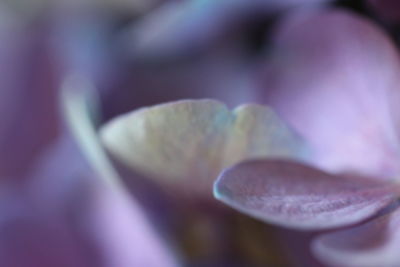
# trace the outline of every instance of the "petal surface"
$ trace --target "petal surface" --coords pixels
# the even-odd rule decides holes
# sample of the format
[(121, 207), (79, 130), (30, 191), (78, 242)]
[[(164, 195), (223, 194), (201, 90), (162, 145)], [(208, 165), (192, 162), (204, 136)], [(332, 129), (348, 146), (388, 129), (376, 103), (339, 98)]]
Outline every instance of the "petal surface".
[[(102, 159), (101, 150), (94, 147), (97, 139), (94, 131), (88, 123), (89, 109), (83, 109), (77, 96), (67, 103), (66, 113), (71, 110), (76, 113), (65, 115), (69, 118), (74, 135), (65, 127), (63, 133), (38, 156), (33, 167), (29, 173), (29, 179), (22, 181), (11, 179), (9, 188), (4, 180), (0, 184), (0, 266), (15, 267), (129, 267), (135, 266), (166, 267), (178, 266), (175, 258), (147, 219), (146, 214), (123, 188), (111, 183), (106, 176), (111, 172), (99, 166), (105, 163)], [(65, 86), (65, 90), (74, 89), (79, 90), (81, 86), (74, 88), (75, 83), (69, 82), (70, 86)]]
[(264, 90), (264, 100), (271, 106), (311, 144), (315, 151), (315, 160), (318, 166), (334, 172), (353, 171), (380, 177), (395, 176), (399, 171), (399, 141), (393, 118), (398, 112), (392, 107), (391, 99), (398, 99), (400, 71), (397, 51), (385, 34), (376, 26), (352, 13), (340, 10), (319, 10), (311, 12), (294, 12), (288, 16), (277, 29), (272, 47), (268, 54), (262, 75)]
[(391, 267), (400, 266), (400, 256), (399, 252), (400, 240), (400, 208), (393, 212), (382, 216), (359, 226), (319, 236), (314, 241), (312, 248), (314, 253), (321, 261), (333, 266), (364, 267), (386, 266)]
[(102, 185), (94, 185), (95, 189), (91, 197), (86, 216), (86, 227), (90, 228), (94, 240), (103, 256), (105, 267), (125, 267), (138, 266), (161, 267), (176, 267), (180, 266), (177, 262), (173, 254), (157, 233), (141, 208), (137, 203), (133, 201), (129, 195), (119, 192), (115, 192)]
[(222, 169), (243, 159), (261, 157), (300, 158), (306, 155), (306, 149), (302, 142), (271, 110), (266, 107), (258, 105), (247, 105), (241, 106), (232, 111), (220, 102), (209, 100), (185, 100), (142, 109), (119, 117), (104, 126), (101, 133), (104, 143), (111, 152), (129, 166), (139, 170), (163, 183), (176, 185), (180, 188), (184, 188), (191, 192), (205, 193), (211, 196), (212, 184)]
[[(123, 31), (112, 41), (118, 44), (118, 54), (122, 55), (123, 61), (116, 58), (111, 62), (105, 64), (108, 68), (102, 77), (112, 78), (98, 83), (102, 90), (103, 113), (106, 121), (116, 116), (137, 108), (182, 99), (214, 98), (233, 106), (249, 102), (258, 102), (257, 87), (253, 85), (252, 79), (255, 63), (259, 59), (254, 55), (260, 51), (254, 47), (253, 32), (267, 30), (272, 19), (271, 12), (276, 17), (276, 11), (306, 4), (324, 3), (330, 0), (305, 0), (273, 1), (257, 0), (253, 1), (239, 0), (206, 1), (202, 0), (189, 1), (170, 1), (135, 21)], [(93, 53), (95, 47), (90, 47), (88, 54)], [(94, 66), (99, 67), (98, 56)], [(84, 31), (83, 36), (89, 36)], [(95, 39), (97, 47), (99, 42)], [(79, 29), (82, 28), (78, 22)], [(262, 37), (261, 33), (256, 35)]]
[(1, 11), (0, 28), (0, 146), (0, 177), (22, 177), (29, 169), (37, 156), (56, 136), (58, 129), (58, 111), (56, 105), (56, 91), (54, 87), (56, 83), (57, 72), (50, 56), (49, 48), (46, 42), (47, 34), (39, 27), (25, 25), (9, 14), (9, 17)]
[(53, 266), (124, 267), (141, 266), (162, 267), (166, 266), (173, 267), (179, 266), (174, 256), (153, 227), (152, 223), (148, 220), (144, 211), (126, 191), (116, 189), (100, 179), (99, 175), (103, 175), (92, 170), (74, 140), (68, 136), (64, 136), (44, 154), (39, 163), (30, 183), (23, 192), (28, 196), (19, 202), (24, 209), (19, 217), (10, 219), (8, 214), (0, 214), (7, 218), (7, 224), (0, 222), (0, 231), (5, 232), (0, 239), (0, 255), (6, 254), (0, 259), (4, 266), (13, 266), (23, 267), (38, 266), (49, 267)]
[(299, 163), (285, 161), (259, 160), (241, 163), (223, 172), (215, 184), (214, 191), (215, 197), (230, 206), (244, 213), (270, 223), (290, 228), (306, 230), (316, 230), (352, 224), (360, 221), (372, 215), (395, 199), (399, 188), (389, 183), (383, 183), (365, 178), (345, 176), (334, 176)]
[(229, 0), (215, 1), (193, 0), (195, 1), (174, 2), (170, 2), (162, 6), (137, 23), (133, 25), (132, 29), (126, 34), (130, 44), (129, 48), (131, 57), (161, 58), (189, 56), (202, 50), (208, 47), (214, 46), (228, 35), (241, 31), (243, 26), (254, 23), (254, 18), (265, 18), (294, 7), (312, 5), (316, 5), (331, 2), (330, 0), (278, 0), (280, 1), (270, 0), (266, 1), (262, 0), (249, 1), (243, 0)]

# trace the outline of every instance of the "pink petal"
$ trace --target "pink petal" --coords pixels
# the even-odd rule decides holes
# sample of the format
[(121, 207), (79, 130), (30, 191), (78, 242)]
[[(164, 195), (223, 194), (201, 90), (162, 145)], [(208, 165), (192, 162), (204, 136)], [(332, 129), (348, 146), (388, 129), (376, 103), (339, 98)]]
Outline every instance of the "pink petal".
[(331, 171), (355, 171), (380, 177), (392, 176), (399, 172), (400, 147), (393, 121), (390, 99), (397, 99), (393, 94), (399, 92), (400, 68), (396, 49), (380, 29), (366, 20), (354, 14), (339, 10), (294, 12), (283, 22), (277, 30), (273, 47), (269, 53), (270, 57), (264, 66), (262, 76), (264, 91), (264, 100), (273, 107), (315, 147), (315, 160), (318, 165)]
[(334, 266), (363, 267), (371, 267), (380, 266), (391, 267), (400, 266), (400, 256), (399, 252), (400, 242), (400, 208), (393, 212), (377, 218), (359, 226), (326, 234), (319, 237), (315, 240), (312, 247), (314, 253), (321, 261)]
[(372, 215), (395, 199), (398, 187), (390, 184), (353, 176), (334, 176), (301, 164), (293, 162), (259, 160), (261, 161), (251, 161), (239, 164), (223, 172), (215, 184), (214, 191), (215, 197), (230, 206), (244, 213), (270, 223), (290, 228), (314, 230), (343, 226), (358, 222)]

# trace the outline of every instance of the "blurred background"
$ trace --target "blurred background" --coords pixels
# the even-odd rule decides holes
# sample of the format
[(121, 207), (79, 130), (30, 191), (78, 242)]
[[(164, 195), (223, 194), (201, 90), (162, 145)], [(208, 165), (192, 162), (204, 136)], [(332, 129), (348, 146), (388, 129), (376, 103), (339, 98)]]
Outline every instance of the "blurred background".
[[(0, 267), (90, 267), (247, 266), (324, 266), (311, 256), (308, 247), (310, 238), (315, 234), (285, 230), (259, 222), (226, 207), (214, 200), (181, 196), (179, 192), (167, 190), (139, 171), (128, 169), (99, 148), (93, 149), (103, 156), (102, 167), (97, 167), (85, 151), (85, 142), (89, 147), (98, 145), (96, 134), (103, 124), (124, 113), (143, 107), (176, 100), (209, 98), (218, 99), (232, 108), (248, 102), (271, 105), (296, 128), (296, 122), (285, 112), (288, 105), (294, 107), (305, 93), (295, 88), (323, 88), (331, 86), (352, 87), (361, 80), (374, 86), (380, 83), (376, 73), (391, 73), (400, 39), (400, 5), (398, 1), (380, 0), (128, 0), (2, 0), (0, 7)], [(117, 185), (107, 182), (108, 167), (117, 169)], [(280, 102), (276, 92), (285, 92), (290, 95), (288, 102)], [(61, 90), (71, 90), (78, 98), (63, 96)], [(71, 124), (88, 135), (78, 138)], [(76, 83), (66, 83), (71, 76), (82, 78)], [(66, 115), (65, 104), (75, 115)]]

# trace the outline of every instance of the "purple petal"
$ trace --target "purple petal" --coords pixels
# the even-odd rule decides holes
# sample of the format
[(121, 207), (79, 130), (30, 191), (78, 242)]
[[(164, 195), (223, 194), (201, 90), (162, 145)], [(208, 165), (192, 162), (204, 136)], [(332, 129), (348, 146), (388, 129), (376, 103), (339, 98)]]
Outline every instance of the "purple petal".
[(393, 121), (390, 99), (399, 99), (392, 96), (398, 89), (400, 68), (396, 49), (380, 29), (366, 20), (351, 13), (339, 10), (321, 11), (292, 13), (278, 28), (274, 43), (262, 74), (265, 101), (274, 108), (312, 144), (315, 149), (315, 160), (319, 166), (332, 171), (355, 171), (379, 177), (388, 177), (400, 172), (399, 157), (400, 147)]
[(190, 56), (206, 48), (214, 45), (233, 33), (237, 35), (243, 26), (254, 22), (254, 18), (265, 18), (292, 7), (305, 5), (320, 4), (326, 2), (330, 2), (330, 0), (259, 0), (252, 1), (240, 0), (223, 0), (221, 1), (196, 1), (170, 2), (151, 13), (142, 20), (135, 24), (127, 35), (127, 46), (130, 51), (131, 56), (141, 58), (146, 57), (160, 60), (160, 58), (182, 56)]
[(317, 238), (314, 242), (312, 247), (314, 253), (321, 261), (334, 266), (363, 267), (371, 267), (380, 266), (391, 267), (400, 266), (400, 256), (399, 252), (400, 242), (400, 208), (393, 212), (377, 218), (359, 226), (323, 235)]
[(94, 239), (97, 243), (104, 260), (106, 267), (125, 267), (138, 266), (161, 267), (177, 267), (178, 265), (173, 255), (165, 246), (140, 208), (136, 203), (132, 201), (128, 195), (119, 192), (115, 192), (103, 186), (95, 185), (96, 188), (93, 193), (91, 204), (88, 208), (87, 221), (87, 227), (91, 229)]
[(56, 80), (56, 69), (51, 60), (46, 42), (46, 34), (41, 29), (20, 24), (12, 20), (1, 25), (0, 32), (0, 81), (0, 173), (1, 177), (22, 177), (31, 166), (39, 152), (55, 138), (58, 129), (57, 120), (58, 111), (56, 107), (57, 100), (54, 88)]
[[(3, 200), (4, 207), (0, 211), (0, 266), (19, 267), (51, 267), (55, 266), (98, 267), (116, 267), (149, 266), (153, 267), (176, 266), (175, 260), (147, 220), (144, 213), (127, 194), (124, 190), (101, 180), (103, 173), (95, 173), (91, 168), (76, 142), (69, 132), (65, 130), (64, 135), (60, 136), (57, 143), (47, 149), (36, 161), (27, 183), (16, 185), (16, 192), (10, 192), (13, 201)], [(0, 197), (7, 188), (1, 183)], [(85, 129), (82, 124), (78, 126)]]
[[(221, 100), (229, 105), (234, 106), (249, 102), (259, 102), (256, 93), (258, 87), (254, 86), (251, 79), (254, 68), (255, 57), (249, 51), (248, 35), (254, 27), (260, 27), (260, 21), (266, 20), (275, 8), (281, 9), (290, 6), (328, 2), (330, 0), (296, 0), (272, 1), (258, 0), (252, 1), (240, 0), (204, 1), (172, 1), (134, 22), (120, 39), (121, 48), (125, 61), (112, 69), (120, 71), (112, 82), (102, 83), (103, 89), (102, 93), (104, 117), (106, 120), (121, 114), (140, 107), (184, 99), (209, 98)], [(130, 68), (120, 69), (128, 60)], [(106, 85), (115, 83), (111, 86)]]
[(162, 103), (184, 99), (189, 99), (210, 98), (217, 99), (231, 106), (236, 106), (244, 103), (253, 102), (257, 102), (257, 96), (254, 92), (256, 88), (251, 83), (250, 76), (251, 68), (248, 67), (247, 59), (239, 48), (237, 43), (225, 43), (222, 48), (209, 52), (203, 54), (201, 59), (190, 61), (183, 65), (179, 64), (168, 64), (163, 67), (151, 67), (135, 66), (119, 77), (119, 82), (118, 86), (107, 88), (102, 93), (103, 104), (104, 106), (105, 118), (109, 119), (138, 108)]
[(65, 226), (65, 222), (59, 219), (40, 218), (38, 215), (33, 217), (12, 218), (7, 218), (8, 221), (0, 223), (0, 231), (1, 235), (0, 242), (0, 262), (1, 266), (14, 267), (51, 267), (55, 266), (66, 267), (76, 267), (95, 266), (87, 263), (91, 261), (89, 257), (82, 257), (83, 250), (82, 245), (78, 240), (73, 238), (72, 234)]
[(12, 201), (4, 201), (5, 209), (1, 209), (0, 216), (0, 252), (0, 266), (37, 267), (69, 266), (84, 267), (128, 267), (135, 266), (168, 267), (177, 266), (174, 256), (169, 251), (153, 227), (146, 218), (144, 211), (123, 191), (119, 191), (105, 184), (89, 167), (74, 141), (68, 138), (63, 138), (42, 157), (26, 187), (18, 186), (16, 192), (10, 192)]
[(15, 185), (7, 184), (3, 182), (1, 185), (0, 196), (1, 201), (0, 224), (0, 266), (15, 267), (50, 267), (55, 266), (66, 267), (75, 266), (77, 267), (94, 266), (95, 260), (91, 257), (86, 256), (91, 252), (84, 240), (84, 236), (76, 236), (70, 223), (72, 213), (69, 213), (68, 220), (65, 212), (66, 206), (61, 209), (48, 209), (52, 205), (43, 198), (41, 202), (35, 201), (31, 196), (31, 190), (21, 184)]
[(358, 222), (372, 215), (395, 199), (399, 188), (389, 183), (385, 183), (352, 176), (334, 176), (301, 164), (292, 162), (259, 160), (247, 162), (237, 165), (223, 172), (215, 184), (214, 193), (215, 197), (230, 206), (246, 214), (277, 225), (298, 229), (310, 229), (315, 230), (342, 226)]

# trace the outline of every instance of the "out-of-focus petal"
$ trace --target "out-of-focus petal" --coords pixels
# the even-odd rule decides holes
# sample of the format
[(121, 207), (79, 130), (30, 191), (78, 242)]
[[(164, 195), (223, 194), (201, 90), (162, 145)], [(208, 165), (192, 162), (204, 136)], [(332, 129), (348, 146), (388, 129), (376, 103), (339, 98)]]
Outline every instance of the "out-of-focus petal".
[[(25, 201), (28, 199), (24, 199), (18, 210), (12, 211), (19, 214), (7, 214), (3, 212), (1, 215), (0, 230), (1, 235), (0, 240), (0, 265), (10, 267), (51, 267), (55, 266), (66, 267), (81, 267), (94, 266), (88, 262), (91, 262), (89, 257), (84, 256), (85, 251), (79, 239), (74, 238), (73, 234), (66, 226), (66, 222), (58, 218), (41, 216), (42, 214)], [(15, 203), (7, 202), (7, 204), (12, 205), (15, 209)]]
[(364, 224), (344, 230), (337, 231), (319, 236), (314, 241), (312, 248), (314, 253), (321, 261), (333, 266), (364, 267), (373, 267), (378, 266), (393, 267), (400, 266), (400, 257), (399, 253), (400, 239), (400, 208), (393, 212), (374, 219)]
[(2, 1), (2, 5), (6, 8), (10, 10), (10, 12), (15, 12), (21, 20), (32, 21), (39, 19), (58, 9), (67, 9), (71, 8), (91, 10), (93, 12), (101, 11), (102, 12), (107, 12), (110, 14), (122, 16), (129, 16), (133, 17), (143, 15), (145, 14), (158, 5), (167, 0), (59, 0), (55, 1), (47, 0), (33, 0), (26, 2), (23, 0), (16, 0), (12, 1)]
[(38, 154), (55, 138), (58, 128), (58, 112), (56, 106), (56, 93), (55, 89), (57, 69), (51, 60), (46, 42), (47, 37), (43, 30), (38, 27), (24, 25), (11, 17), (7, 22), (2, 16), (1, 21), (5, 23), (0, 26), (0, 145), (0, 177), (22, 177), (28, 170)]
[(142, 211), (132, 199), (125, 193), (117, 192), (113, 191), (108, 188), (101, 185), (95, 185), (91, 203), (88, 206), (86, 228), (91, 229), (94, 239), (97, 243), (104, 260), (106, 267), (125, 267), (138, 266), (161, 267), (177, 267), (178, 265), (173, 255), (165, 246)]
[(350, 176), (334, 176), (298, 163), (283, 161), (273, 161), (259, 160), (239, 164), (223, 172), (215, 184), (214, 193), (216, 198), (230, 206), (246, 214), (274, 224), (290, 228), (308, 230), (315, 230), (342, 226), (358, 222), (372, 215), (395, 199), (400, 188), (391, 184)]
[(63, 136), (56, 145), (47, 151), (42, 157), (26, 187), (13, 195), (19, 200), (15, 206), (11, 201), (4, 202), (14, 206), (12, 214), (0, 214), (7, 223), (2, 225), (0, 220), (0, 230), (7, 232), (0, 237), (0, 255), (7, 254), (2, 258), (5, 266), (32, 267), (30, 266), (50, 267), (54, 266), (121, 267), (141, 266), (164, 267), (178, 266), (173, 255), (169, 251), (140, 208), (126, 192), (117, 190), (102, 181), (97, 174), (93, 172), (74, 141), (70, 136)]
[(390, 100), (399, 88), (400, 68), (396, 49), (381, 30), (366, 20), (348, 12), (337, 10), (321, 10), (310, 12), (294, 12), (279, 26), (262, 75), (264, 90), (264, 101), (273, 107), (313, 145), (318, 165), (331, 171), (356, 171), (380, 177), (389, 177), (399, 172), (399, 144), (392, 118)]
[[(34, 166), (29, 173), (29, 179), (17, 182), (12, 180), (13, 192), (1, 183), (0, 190), (0, 234), (0, 266), (15, 267), (124, 267), (141, 266), (164, 267), (177, 266), (175, 260), (147, 220), (145, 214), (125, 192), (123, 187), (112, 183), (105, 177), (109, 172), (102, 172), (96, 169), (96, 159), (102, 164), (101, 155), (93, 154), (100, 151), (90, 147), (78, 146), (77, 141), (68, 129), (64, 128), (64, 132), (36, 158)], [(73, 98), (75, 105), (69, 106), (75, 113), (66, 117), (77, 120), (70, 122), (76, 136), (94, 146), (96, 141), (90, 142), (79, 135), (90, 136), (90, 126), (84, 124), (89, 116), (80, 106), (79, 98)], [(79, 84), (72, 81), (65, 85), (65, 90), (82, 89), (72, 87)], [(8, 193), (3, 201), (4, 192)], [(85, 159), (85, 155), (93, 157)], [(71, 115), (81, 115), (76, 118)]]
[(104, 126), (101, 133), (104, 143), (113, 154), (129, 166), (153, 177), (163, 184), (174, 184), (176, 188), (190, 194), (200, 194), (204, 196), (210, 196), (212, 191), (212, 184), (222, 169), (243, 159), (265, 157), (300, 158), (306, 155), (306, 149), (302, 142), (271, 110), (266, 107), (254, 104), (241, 106), (232, 111), (220, 102), (212, 100), (185, 100), (141, 109), (122, 116), (112, 121)]
[[(91, 172), (94, 179), (90, 180), (86, 206), (81, 218), (97, 247), (102, 257), (103, 265), (107, 267), (124, 267), (137, 266), (166, 267), (179, 266), (174, 256), (162, 243), (161, 239), (154, 230), (141, 209), (127, 192), (100, 145), (99, 140), (94, 127), (93, 116), (95, 100), (88, 97), (95, 97), (94, 92), (90, 93), (93, 85), (84, 77), (72, 75), (68, 77), (63, 85), (62, 97), (64, 102), (64, 110), (73, 134), (76, 138), (80, 149), (95, 172)], [(83, 161), (82, 154), (80, 159), (74, 159), (78, 166), (82, 164), (78, 162)]]
[(259, 0), (252, 1), (240, 0), (224, 0), (220, 1), (198, 0), (193, 1), (173, 2), (167, 3), (151, 13), (133, 26), (127, 34), (130, 55), (137, 58), (156, 58), (161, 59), (185, 56), (189, 56), (206, 48), (214, 45), (228, 34), (238, 34), (244, 25), (254, 22), (256, 18), (265, 18), (291, 7), (306, 5), (319, 4), (329, 2), (331, 0), (275, 0), (271, 1)]
[(312, 6), (329, 2), (329, 0), (295, 0), (273, 1), (257, 0), (253, 1), (239, 0), (225, 0), (220, 1), (196, 0), (192, 1), (170, 1), (147, 15), (135, 21), (113, 40), (121, 45), (118, 50), (124, 63), (128, 63), (130, 67), (120, 72), (113, 82), (118, 81), (116, 86), (110, 86), (103, 91), (105, 120), (136, 108), (181, 99), (211, 98), (220, 100), (231, 105), (236, 105), (246, 102), (259, 102), (254, 92), (258, 90), (250, 81), (250, 75), (253, 71), (255, 59), (254, 54), (259, 51), (254, 36), (260, 37), (262, 31), (266, 31), (277, 14), (277, 10), (283, 11), (296, 6)]
[(208, 98), (217, 99), (226, 103), (230, 106), (234, 106), (249, 102), (256, 102), (258, 97), (254, 91), (259, 88), (254, 87), (251, 80), (252, 66), (249, 64), (247, 56), (240, 47), (242, 43), (232, 42), (228, 42), (218, 49), (204, 53), (201, 57), (183, 62), (174, 62), (164, 65), (144, 65), (139, 64), (131, 67), (125, 70), (124, 74), (116, 78), (117, 82), (117, 86), (112, 86), (102, 91), (103, 107), (104, 115), (106, 120), (138, 108), (162, 103), (184, 99), (199, 99)]
[[(79, 199), (71, 197), (81, 196), (82, 191), (76, 194), (71, 193), (71, 184), (63, 182), (63, 175), (59, 181), (60, 173), (59, 169), (56, 173), (50, 172), (51, 177), (41, 177), (47, 180), (57, 180), (55, 184), (46, 184), (41, 188), (40, 193), (51, 191), (52, 187), (59, 192), (61, 186), (64, 192), (69, 190), (69, 194), (62, 194), (57, 197), (51, 198), (42, 193), (39, 198), (35, 198), (35, 188), (31, 185), (40, 181), (37, 177), (31, 178), (23, 182), (16, 183), (16, 179), (1, 183), (0, 197), (1, 201), (0, 224), (0, 266), (19, 267), (50, 267), (54, 266), (67, 267), (75, 267), (98, 266), (99, 258), (92, 257), (93, 247), (86, 243), (84, 235), (76, 235), (72, 221), (76, 219), (70, 209), (72, 202), (81, 204), (73, 207), (79, 207), (82, 203)], [(72, 177), (64, 172), (68, 179)], [(71, 167), (72, 173), (76, 169)]]

